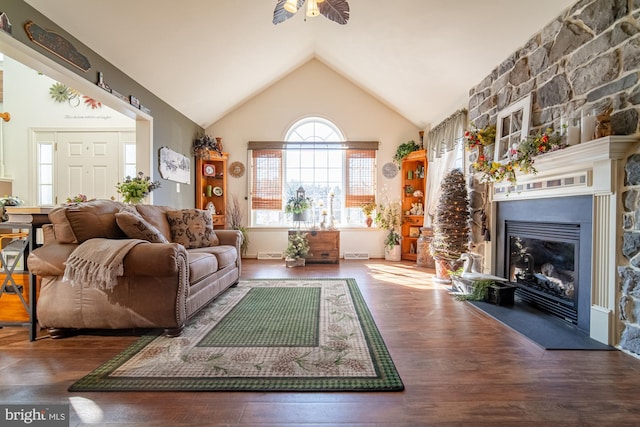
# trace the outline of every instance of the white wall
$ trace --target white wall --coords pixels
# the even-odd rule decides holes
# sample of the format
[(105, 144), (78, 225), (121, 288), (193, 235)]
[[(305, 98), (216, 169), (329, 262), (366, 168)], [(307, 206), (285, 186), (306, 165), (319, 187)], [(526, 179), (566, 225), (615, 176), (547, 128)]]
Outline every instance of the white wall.
[(34, 185), (33, 174), (35, 162), (29, 137), (29, 130), (34, 128), (63, 129), (128, 129), (135, 130), (135, 121), (105, 106), (94, 110), (86, 106), (82, 100), (76, 108), (66, 103), (57, 103), (50, 97), (49, 90), (56, 81), (5, 56), (3, 65), (4, 73), (4, 99), (2, 110), (11, 114), (11, 121), (3, 123), (5, 178), (12, 178), (12, 194), (24, 200), (26, 205), (34, 205), (36, 201), (28, 199), (29, 187)]
[[(381, 174), (382, 165), (391, 161), (398, 145), (412, 139), (419, 142), (418, 128), (408, 120), (318, 60), (312, 59), (285, 77), (225, 116), (206, 130), (210, 135), (222, 137), (224, 151), (229, 153), (229, 162), (241, 161), (248, 167), (247, 150), (247, 141), (283, 140), (287, 129), (296, 121), (306, 116), (318, 116), (326, 118), (337, 124), (348, 141), (381, 141), (378, 153), (377, 178), (378, 200), (382, 197), (381, 190), (386, 185), (390, 199), (400, 199), (400, 178), (388, 179)], [(371, 257), (384, 257), (384, 232), (363, 228), (348, 228), (341, 231), (341, 253), (369, 251)], [(260, 252), (284, 251), (288, 234), (282, 230), (249, 229), (250, 243), (247, 256), (254, 257)], [(248, 172), (241, 178), (228, 178), (228, 195), (236, 195), (246, 209), (245, 197), (248, 197)]]

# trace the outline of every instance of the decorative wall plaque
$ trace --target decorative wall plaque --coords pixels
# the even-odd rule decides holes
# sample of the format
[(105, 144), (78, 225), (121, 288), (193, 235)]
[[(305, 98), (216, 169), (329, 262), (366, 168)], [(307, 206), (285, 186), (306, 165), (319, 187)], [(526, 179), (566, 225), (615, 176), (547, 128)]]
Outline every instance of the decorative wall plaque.
[(25, 30), (31, 41), (69, 63), (86, 72), (91, 68), (88, 58), (80, 53), (68, 40), (56, 33), (43, 29), (33, 22), (30, 21), (25, 24)]

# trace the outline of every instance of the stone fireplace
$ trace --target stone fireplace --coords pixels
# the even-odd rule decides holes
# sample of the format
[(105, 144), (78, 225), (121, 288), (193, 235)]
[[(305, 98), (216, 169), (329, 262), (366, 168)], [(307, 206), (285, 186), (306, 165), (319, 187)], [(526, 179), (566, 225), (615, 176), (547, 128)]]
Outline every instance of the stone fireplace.
[(615, 345), (619, 342), (620, 328), (618, 303), (620, 298), (617, 282), (617, 268), (622, 262), (620, 233), (622, 229), (621, 194), (625, 160), (637, 147), (637, 138), (626, 136), (610, 136), (539, 156), (535, 162), (536, 174), (519, 175), (515, 188), (509, 183), (496, 183), (492, 189), (492, 227), (495, 231), (488, 255), (492, 271), (522, 284), (517, 291), (522, 299), (533, 299), (536, 304), (549, 306), (543, 308), (572, 323), (596, 340), (606, 344)]

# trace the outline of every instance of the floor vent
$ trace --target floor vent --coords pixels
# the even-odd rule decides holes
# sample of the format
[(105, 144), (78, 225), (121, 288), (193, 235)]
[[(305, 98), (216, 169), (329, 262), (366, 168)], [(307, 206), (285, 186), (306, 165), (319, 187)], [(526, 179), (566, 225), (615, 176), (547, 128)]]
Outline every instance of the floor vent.
[(257, 259), (262, 260), (272, 260), (276, 259), (278, 260), (283, 258), (283, 253), (281, 252), (258, 252)]
[(344, 255), (344, 259), (347, 260), (356, 260), (369, 259), (369, 253), (367, 252), (345, 252)]

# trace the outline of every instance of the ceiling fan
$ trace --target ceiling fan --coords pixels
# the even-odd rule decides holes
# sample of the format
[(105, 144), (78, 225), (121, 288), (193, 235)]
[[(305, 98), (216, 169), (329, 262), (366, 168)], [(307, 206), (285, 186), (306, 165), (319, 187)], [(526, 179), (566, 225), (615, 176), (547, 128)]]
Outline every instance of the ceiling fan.
[(285, 21), (295, 15), (297, 11), (301, 9), (304, 5), (305, 1), (307, 2), (307, 6), (306, 17), (314, 17), (321, 14), (327, 18), (341, 25), (347, 24), (350, 12), (348, 0), (278, 0), (274, 10), (273, 23), (275, 25)]

